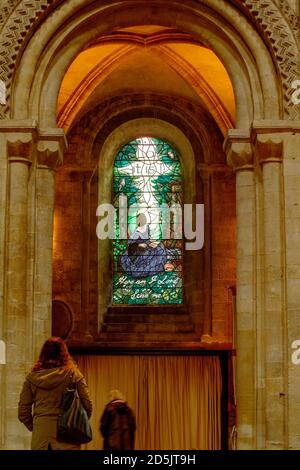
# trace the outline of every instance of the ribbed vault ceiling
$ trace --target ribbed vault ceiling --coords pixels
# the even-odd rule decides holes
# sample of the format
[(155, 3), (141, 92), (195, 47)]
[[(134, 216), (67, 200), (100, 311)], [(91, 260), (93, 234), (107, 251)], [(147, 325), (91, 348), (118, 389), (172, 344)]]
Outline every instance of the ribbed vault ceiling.
[(179, 96), (205, 107), (213, 117), (224, 135), (228, 127), (233, 127), (235, 118), (235, 103), (231, 81), (223, 65), (214, 52), (203, 45), (194, 41), (189, 35), (170, 29), (164, 29), (155, 25), (123, 29), (101, 38), (88, 47), (77, 56), (69, 68), (63, 80), (58, 100), (58, 124), (67, 130), (84, 114), (107, 98), (132, 92), (147, 93), (151, 92), (164, 95)]

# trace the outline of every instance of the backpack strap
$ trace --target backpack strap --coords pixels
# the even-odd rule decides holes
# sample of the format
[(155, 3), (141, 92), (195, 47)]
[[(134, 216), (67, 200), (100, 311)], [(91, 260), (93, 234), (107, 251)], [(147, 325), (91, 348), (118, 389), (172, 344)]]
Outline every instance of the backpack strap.
[(77, 389), (76, 375), (75, 370), (71, 370), (69, 374), (68, 375), (68, 379), (66, 387), (66, 389)]

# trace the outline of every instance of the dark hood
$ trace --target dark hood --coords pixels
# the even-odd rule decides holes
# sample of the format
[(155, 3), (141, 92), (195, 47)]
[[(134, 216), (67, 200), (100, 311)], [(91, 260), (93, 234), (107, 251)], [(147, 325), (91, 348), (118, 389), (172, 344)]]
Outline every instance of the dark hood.
[(70, 374), (70, 370), (66, 370), (61, 368), (53, 368), (49, 369), (45, 369), (37, 371), (32, 372), (27, 376), (27, 380), (31, 383), (39, 388), (43, 389), (50, 390), (55, 388), (65, 381)]
[(115, 400), (110, 403), (110, 404), (118, 414), (123, 415), (127, 413), (128, 411), (128, 407), (126, 402), (122, 400)]

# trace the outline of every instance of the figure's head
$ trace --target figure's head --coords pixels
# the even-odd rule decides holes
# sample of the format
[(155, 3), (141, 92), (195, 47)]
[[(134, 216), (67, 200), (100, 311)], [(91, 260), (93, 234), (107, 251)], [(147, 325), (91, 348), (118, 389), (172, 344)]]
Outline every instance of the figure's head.
[(111, 390), (109, 393), (109, 401), (119, 400), (126, 401), (124, 396), (122, 392), (119, 390)]
[(66, 344), (61, 338), (57, 337), (50, 337), (43, 345), (40, 353), (39, 358), (33, 369), (34, 370), (46, 369), (58, 367), (64, 367), (68, 368), (74, 366), (73, 360), (70, 355)]
[(147, 223), (147, 218), (145, 214), (146, 213), (139, 213), (136, 218), (137, 224), (140, 227), (142, 227), (146, 225)]

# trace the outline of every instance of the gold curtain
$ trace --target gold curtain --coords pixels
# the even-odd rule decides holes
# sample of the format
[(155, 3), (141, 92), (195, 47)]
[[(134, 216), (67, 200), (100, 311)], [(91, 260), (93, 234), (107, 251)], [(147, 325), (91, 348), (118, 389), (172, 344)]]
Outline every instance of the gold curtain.
[(118, 389), (122, 391), (135, 414), (137, 423), (135, 443), (135, 448), (145, 450), (205, 450), (220, 449), (221, 439), (221, 386), (222, 382), (219, 358), (214, 356), (87, 356), (82, 355), (76, 357), (79, 366), (86, 378), (94, 408), (93, 415), (91, 421), (94, 436), (93, 440), (86, 448), (95, 450), (103, 448), (102, 438), (99, 433), (99, 419), (108, 400), (109, 390)]

